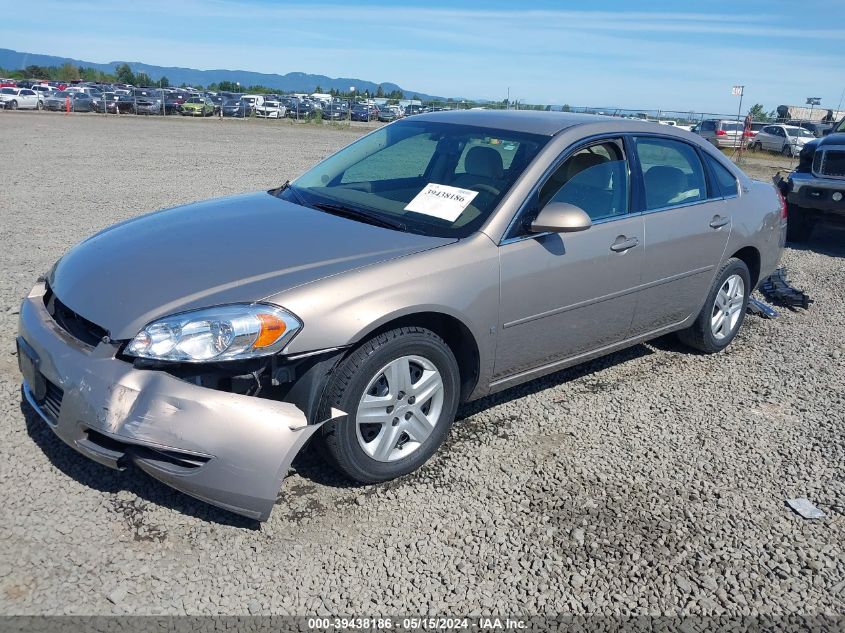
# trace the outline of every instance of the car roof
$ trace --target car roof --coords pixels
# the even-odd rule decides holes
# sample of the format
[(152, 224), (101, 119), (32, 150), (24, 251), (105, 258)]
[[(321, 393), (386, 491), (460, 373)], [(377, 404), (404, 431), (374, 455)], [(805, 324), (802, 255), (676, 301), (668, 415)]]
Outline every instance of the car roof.
[[(689, 134), (677, 126), (660, 125), (655, 121), (645, 121), (609, 116), (555, 111), (501, 110), (453, 110), (425, 113), (413, 116), (414, 120), (461, 124), (524, 133), (552, 136), (564, 130), (584, 125), (589, 125), (592, 133), (602, 133), (606, 132), (621, 133), (629, 132), (658, 133), (669, 136), (680, 136), (682, 132), (687, 139)], [(602, 129), (602, 123), (607, 129)]]
[(611, 118), (599, 115), (545, 111), (511, 110), (455, 110), (431, 112), (415, 115), (415, 120), (425, 120), (435, 122), (452, 123), (520, 132), (547, 135), (551, 136), (567, 128), (580, 124), (607, 121)]

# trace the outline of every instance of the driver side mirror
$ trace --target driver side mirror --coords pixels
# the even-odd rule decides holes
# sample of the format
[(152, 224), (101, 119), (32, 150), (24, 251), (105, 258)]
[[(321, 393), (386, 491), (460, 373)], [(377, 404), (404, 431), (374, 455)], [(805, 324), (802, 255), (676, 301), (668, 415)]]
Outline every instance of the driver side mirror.
[(589, 229), (592, 225), (591, 217), (582, 209), (572, 204), (559, 202), (551, 202), (542, 209), (536, 218), (530, 225), (529, 230), (534, 233), (554, 232), (558, 233), (583, 231)]

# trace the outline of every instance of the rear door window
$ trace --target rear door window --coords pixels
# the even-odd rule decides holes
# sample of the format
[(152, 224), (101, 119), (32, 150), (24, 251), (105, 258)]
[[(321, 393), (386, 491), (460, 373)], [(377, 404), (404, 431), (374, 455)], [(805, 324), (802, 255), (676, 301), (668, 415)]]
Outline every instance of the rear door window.
[(645, 194), (646, 210), (652, 210), (697, 202), (706, 199), (706, 183), (703, 167), (695, 149), (686, 143), (672, 139), (657, 137), (634, 137), (635, 145), (642, 172)]

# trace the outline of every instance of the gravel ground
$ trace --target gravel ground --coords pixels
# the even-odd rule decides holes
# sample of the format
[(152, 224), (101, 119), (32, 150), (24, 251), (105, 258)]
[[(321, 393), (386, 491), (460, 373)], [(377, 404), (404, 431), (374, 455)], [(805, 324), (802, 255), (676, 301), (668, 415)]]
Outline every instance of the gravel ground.
[[(21, 401), (14, 345), (18, 304), (36, 278), (69, 246), (102, 227), (153, 208), (278, 185), (361, 132), (260, 122), (74, 116), (0, 112), (0, 135), (8, 152), (2, 166), (0, 317), (0, 507), (0, 614), (195, 614), (434, 613), (845, 614), (845, 409), (842, 392), (845, 381), (845, 232), (823, 228), (806, 249), (788, 249), (784, 258), (794, 283), (816, 298), (812, 309), (767, 321), (751, 317), (728, 352), (712, 357), (690, 353), (668, 338), (530, 383), (465, 407), (446, 445), (422, 471), (387, 485), (354, 487), (336, 476), (310, 451), (297, 460), (270, 521), (260, 525), (196, 502), (136, 472), (118, 473), (89, 462), (62, 444)], [(786, 497), (806, 496), (829, 515), (824, 521), (805, 521), (784, 507)], [(782, 159), (763, 157), (747, 168), (763, 176)]]

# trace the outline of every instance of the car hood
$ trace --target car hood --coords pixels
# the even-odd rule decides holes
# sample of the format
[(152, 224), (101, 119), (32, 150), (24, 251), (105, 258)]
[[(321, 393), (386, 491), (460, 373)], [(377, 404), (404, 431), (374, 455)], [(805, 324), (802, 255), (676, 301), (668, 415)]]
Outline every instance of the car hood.
[(66, 306), (88, 320), (106, 329), (114, 340), (130, 339), (147, 323), (161, 317), (193, 309), (231, 303), (252, 302), (325, 277), (451, 243), (456, 240), (417, 235), (371, 225), (290, 203), (264, 192), (260, 192), (197, 203), (157, 212), (112, 226), (78, 244), (56, 263), (47, 278), (52, 290)]

